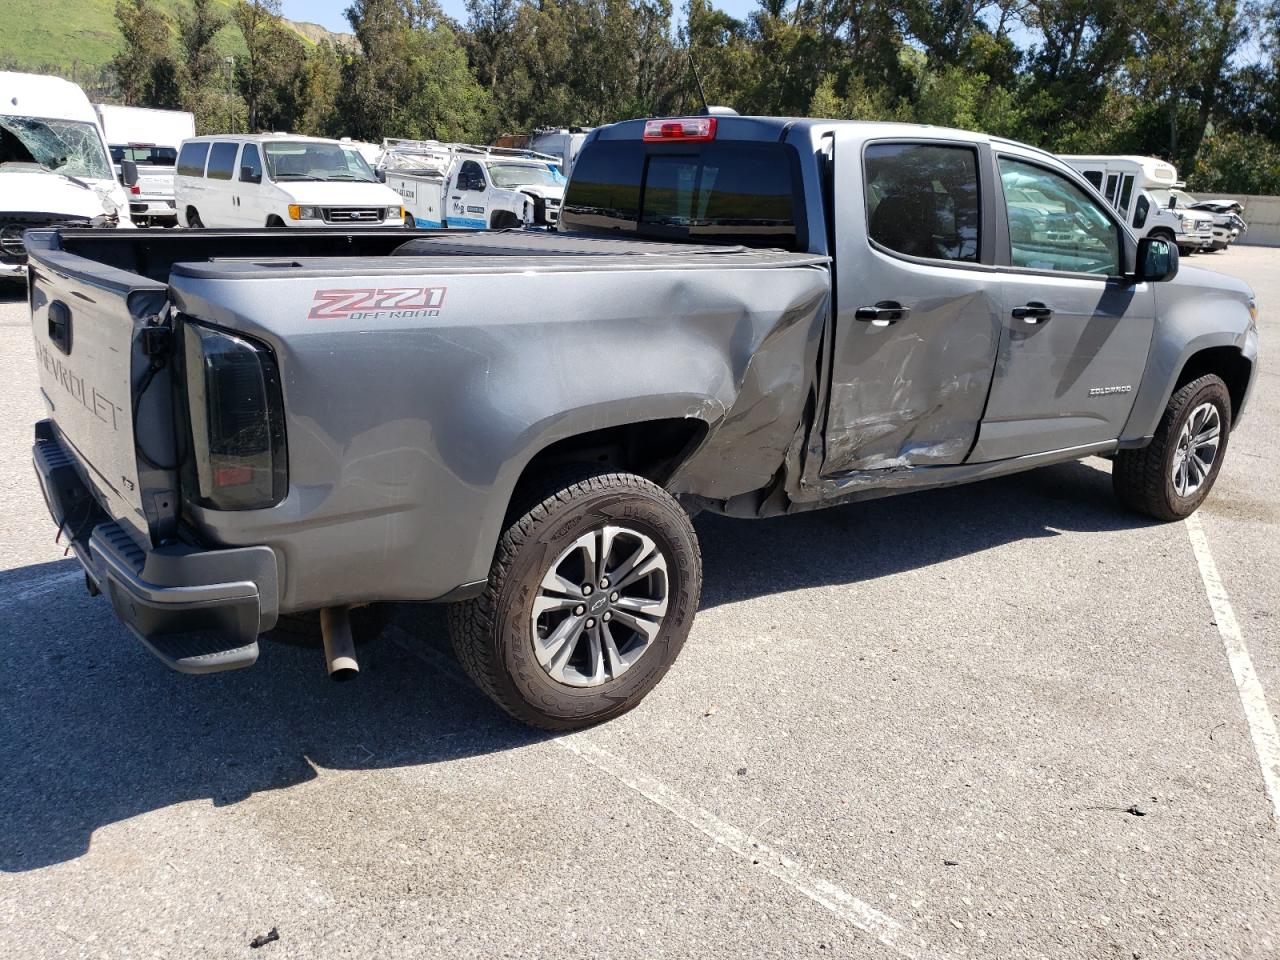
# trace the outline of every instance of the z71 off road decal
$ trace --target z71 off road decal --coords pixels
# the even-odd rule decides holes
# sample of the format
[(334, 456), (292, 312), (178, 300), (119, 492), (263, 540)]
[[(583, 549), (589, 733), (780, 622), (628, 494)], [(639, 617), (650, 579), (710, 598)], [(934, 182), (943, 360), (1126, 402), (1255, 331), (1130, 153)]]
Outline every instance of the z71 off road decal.
[(406, 319), (438, 317), (448, 288), (442, 287), (395, 287), (317, 290), (307, 319), (345, 319), (358, 320), (384, 317)]

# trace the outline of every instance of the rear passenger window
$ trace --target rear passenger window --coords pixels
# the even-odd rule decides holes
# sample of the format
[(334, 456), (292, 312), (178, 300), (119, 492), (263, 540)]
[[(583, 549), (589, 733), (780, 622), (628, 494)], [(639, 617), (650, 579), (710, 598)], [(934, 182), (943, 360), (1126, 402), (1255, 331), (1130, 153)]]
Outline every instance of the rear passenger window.
[(1102, 190), (1103, 175), (1101, 171), (1086, 171), (1083, 175), (1086, 180), (1094, 187), (1100, 191)]
[(218, 142), (212, 145), (208, 162), (207, 177), (214, 180), (232, 180), (236, 158), (239, 148), (238, 143)]
[(880, 143), (867, 146), (865, 154), (865, 182), (869, 236), (874, 242), (894, 252), (926, 259), (975, 262), (979, 259), (979, 201), (976, 151), (972, 147), (924, 144)]
[(176, 171), (177, 175), (199, 177), (203, 176), (204, 168), (209, 146), (209, 142), (191, 142), (182, 146), (178, 159)]

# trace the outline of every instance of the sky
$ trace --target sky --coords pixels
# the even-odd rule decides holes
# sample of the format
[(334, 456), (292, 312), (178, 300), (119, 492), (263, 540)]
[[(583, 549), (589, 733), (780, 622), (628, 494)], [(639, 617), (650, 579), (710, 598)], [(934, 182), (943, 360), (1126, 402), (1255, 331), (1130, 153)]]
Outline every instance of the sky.
[[(343, 12), (350, 4), (350, 0), (282, 0), (282, 14), (291, 20), (314, 22), (334, 32), (351, 32)], [(757, 6), (755, 0), (717, 0), (716, 6), (735, 17), (743, 18)], [(460, 21), (466, 21), (466, 12), (463, 0), (440, 0), (446, 14)]]

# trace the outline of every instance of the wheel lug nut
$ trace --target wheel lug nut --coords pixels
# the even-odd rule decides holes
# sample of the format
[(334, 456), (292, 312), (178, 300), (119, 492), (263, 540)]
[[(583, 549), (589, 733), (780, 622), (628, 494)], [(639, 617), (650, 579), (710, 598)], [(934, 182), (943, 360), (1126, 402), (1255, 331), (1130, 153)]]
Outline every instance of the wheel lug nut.
[(586, 622), (586, 627), (589, 629), (594, 628), (596, 624), (595, 618), (589, 618)]
[(580, 616), (585, 612), (585, 605), (579, 605), (574, 608), (574, 614)]
[(601, 589), (607, 589), (609, 585), (609, 581), (607, 577), (601, 579), (599, 585)]
[(602, 617), (602, 621), (610, 621), (612, 617), (612, 612), (605, 612)]
[(610, 601), (616, 603), (619, 599), (619, 593), (615, 591), (610, 596)]
[(588, 596), (592, 593), (594, 588), (591, 584), (584, 584), (582, 587), (582, 592), (584, 596)]

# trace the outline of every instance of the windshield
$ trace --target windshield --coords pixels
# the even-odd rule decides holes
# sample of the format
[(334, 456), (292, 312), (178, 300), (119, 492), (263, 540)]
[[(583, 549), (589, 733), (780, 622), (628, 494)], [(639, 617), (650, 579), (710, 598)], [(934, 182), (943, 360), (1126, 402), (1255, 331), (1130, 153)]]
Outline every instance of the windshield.
[(499, 187), (510, 188), (528, 185), (549, 186), (558, 186), (564, 183), (563, 177), (558, 179), (548, 166), (527, 164), (506, 164), (498, 163), (487, 166), (494, 185)]
[(376, 176), (358, 151), (344, 148), (338, 144), (285, 141), (264, 144), (265, 166), (272, 181), (344, 181), (377, 182)]
[(0, 162), (35, 162), (54, 172), (74, 177), (102, 180), (113, 179), (110, 166), (95, 124), (77, 121), (45, 119), (21, 116), (0, 116)]
[(1169, 207), (1171, 198), (1175, 201), (1174, 207), (1188, 207), (1197, 202), (1193, 197), (1181, 190), (1165, 189), (1154, 189), (1149, 192), (1157, 204), (1162, 207)]

